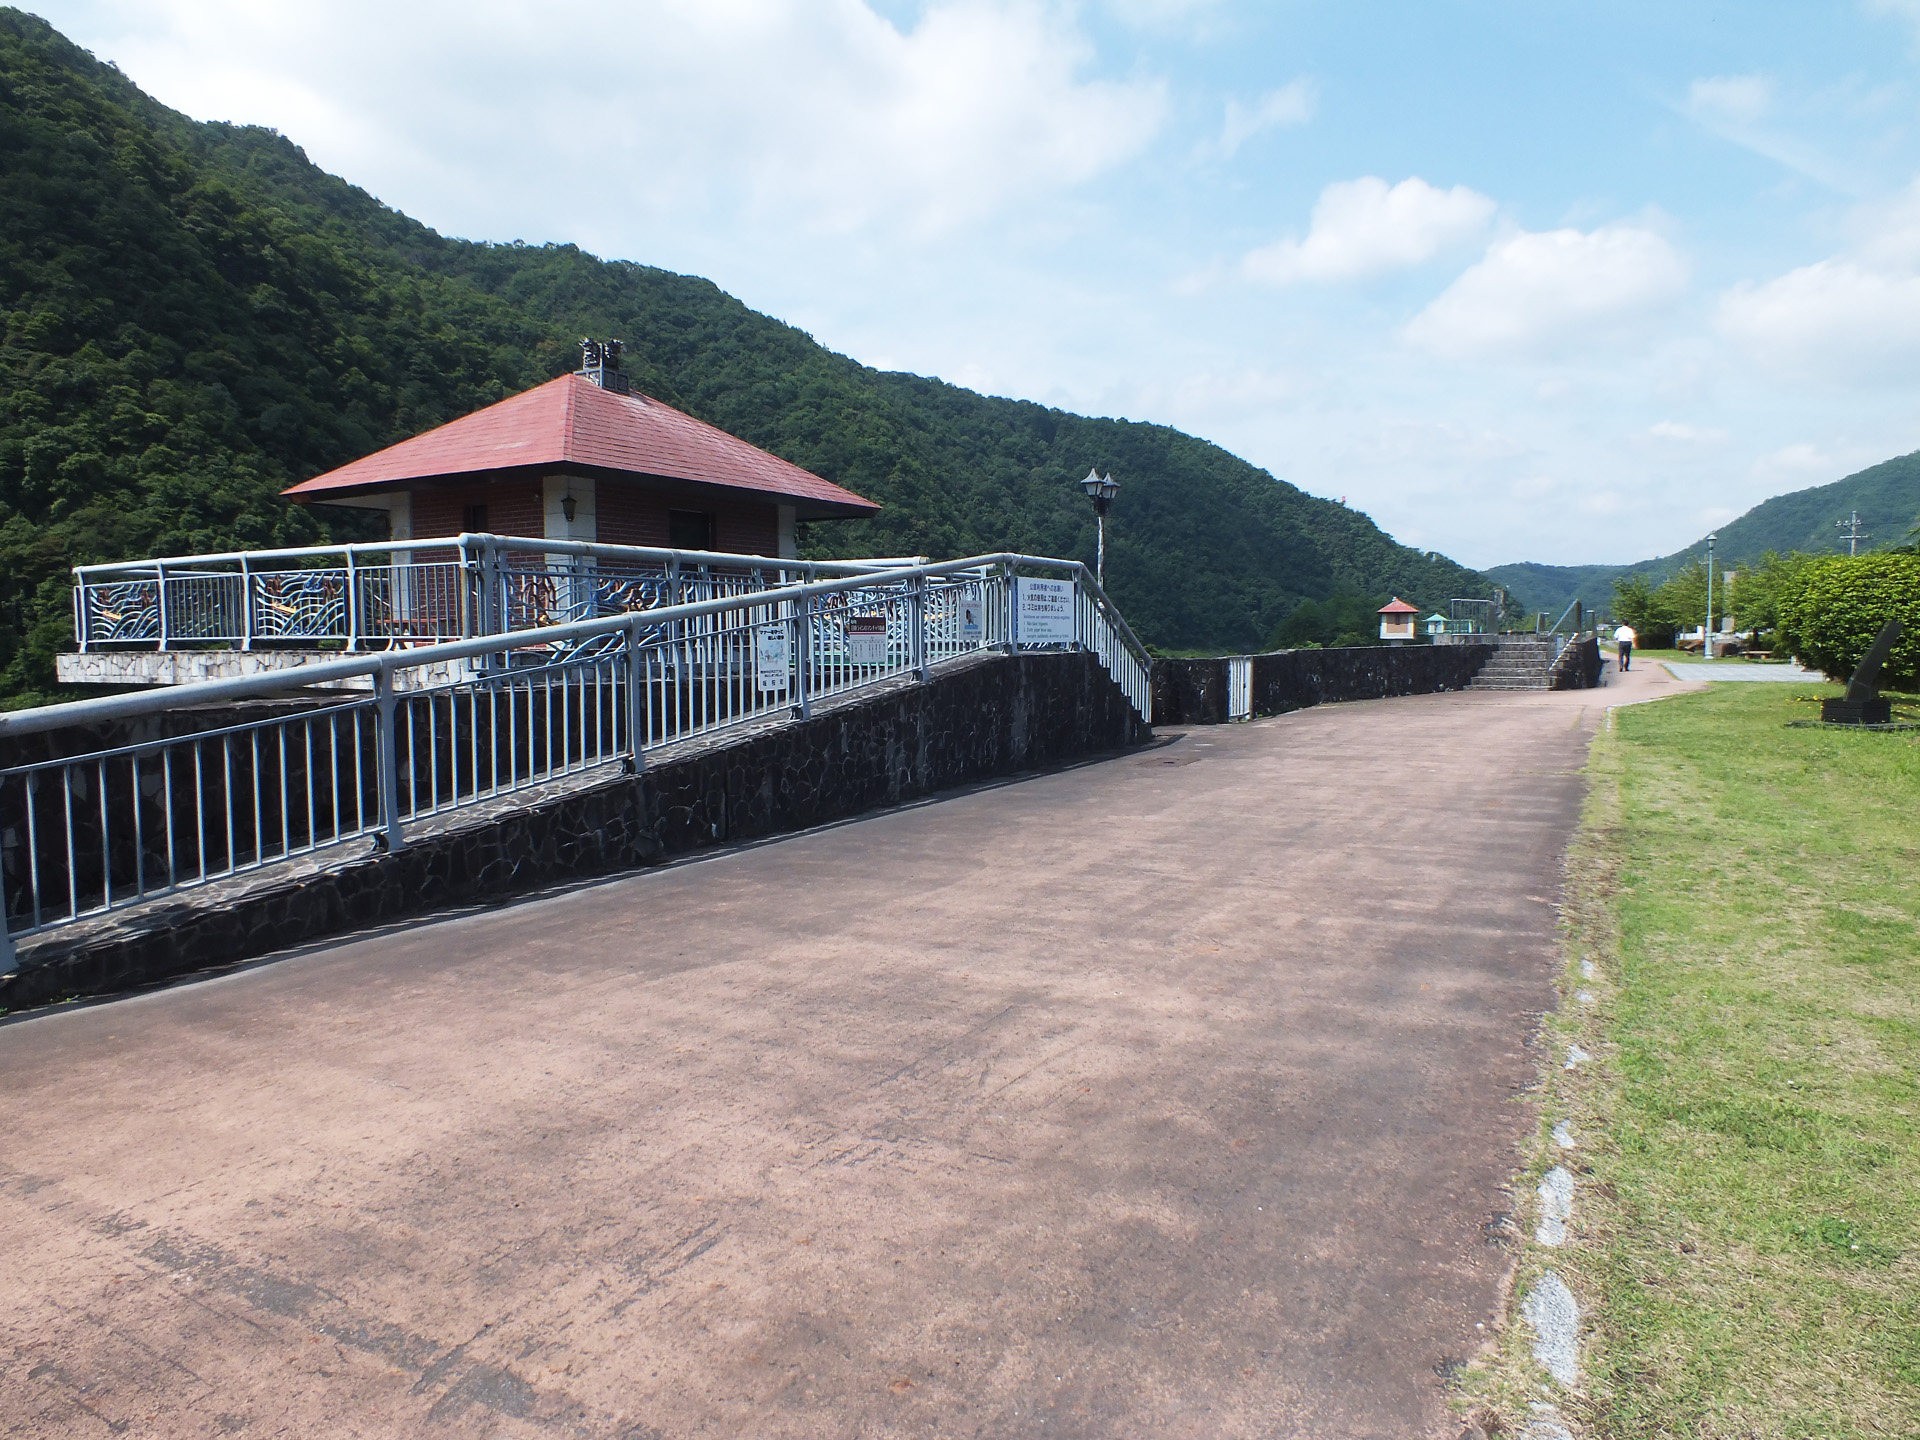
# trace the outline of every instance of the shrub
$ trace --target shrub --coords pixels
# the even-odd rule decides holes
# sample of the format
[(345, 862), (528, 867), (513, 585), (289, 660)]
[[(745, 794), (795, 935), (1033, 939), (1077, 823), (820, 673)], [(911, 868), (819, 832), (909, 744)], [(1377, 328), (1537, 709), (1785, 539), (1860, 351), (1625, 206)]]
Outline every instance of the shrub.
[(1887, 619), (1899, 619), (1905, 628), (1881, 672), (1881, 684), (1896, 688), (1911, 688), (1920, 676), (1920, 555), (1878, 553), (1854, 557), (1834, 557), (1806, 565), (1782, 585), (1777, 598), (1781, 639), (1798, 661), (1836, 680), (1847, 680)]

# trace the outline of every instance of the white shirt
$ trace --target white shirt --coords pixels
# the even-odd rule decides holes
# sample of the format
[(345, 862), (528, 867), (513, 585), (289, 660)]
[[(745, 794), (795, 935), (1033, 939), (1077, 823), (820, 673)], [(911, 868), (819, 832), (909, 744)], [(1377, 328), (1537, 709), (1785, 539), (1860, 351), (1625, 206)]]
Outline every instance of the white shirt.
[(1616, 629), (1613, 637), (1616, 643), (1624, 643), (1631, 644), (1636, 642), (1636, 635), (1632, 627), (1622, 625)]

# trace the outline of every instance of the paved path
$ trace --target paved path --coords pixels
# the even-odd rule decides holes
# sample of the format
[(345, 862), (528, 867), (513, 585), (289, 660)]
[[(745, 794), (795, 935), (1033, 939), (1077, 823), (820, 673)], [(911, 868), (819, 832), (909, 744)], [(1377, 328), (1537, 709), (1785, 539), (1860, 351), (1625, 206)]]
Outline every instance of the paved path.
[(1496, 1241), (1537, 1058), (1527, 1048), (1550, 992), (1558, 858), (1583, 794), (1577, 769), (1603, 704), (1663, 692), (1636, 673), (1624, 689), (1566, 694), (1467, 694), (1339, 706), (1176, 736), (1160, 747), (530, 902), (342, 944), (212, 981), (0, 1028), (0, 1430), (38, 1436), (1056, 1436), (1452, 1436), (1439, 1375), (1472, 1353), (1498, 1310), (1509, 1257)]
[(1822, 673), (1804, 669), (1796, 664), (1746, 663), (1738, 661), (1710, 662), (1688, 662), (1660, 661), (1678, 680), (1694, 682), (1764, 682), (1810, 684), (1824, 683), (1826, 677)]

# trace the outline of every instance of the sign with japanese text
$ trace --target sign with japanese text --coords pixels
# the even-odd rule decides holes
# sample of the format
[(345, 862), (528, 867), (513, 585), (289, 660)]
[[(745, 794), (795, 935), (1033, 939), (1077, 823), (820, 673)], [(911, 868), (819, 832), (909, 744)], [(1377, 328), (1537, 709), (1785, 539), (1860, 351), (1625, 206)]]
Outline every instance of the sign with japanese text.
[(849, 617), (846, 623), (846, 650), (848, 664), (864, 666), (879, 666), (887, 663), (887, 625), (885, 615), (862, 615)]
[(786, 691), (790, 685), (791, 645), (787, 626), (783, 622), (759, 626), (755, 633), (755, 654), (758, 688), (761, 693), (777, 693)]
[(1072, 581), (1021, 577), (1016, 579), (1016, 636), (1019, 643), (1031, 645), (1073, 642), (1075, 638), (1074, 609), (1076, 587)]

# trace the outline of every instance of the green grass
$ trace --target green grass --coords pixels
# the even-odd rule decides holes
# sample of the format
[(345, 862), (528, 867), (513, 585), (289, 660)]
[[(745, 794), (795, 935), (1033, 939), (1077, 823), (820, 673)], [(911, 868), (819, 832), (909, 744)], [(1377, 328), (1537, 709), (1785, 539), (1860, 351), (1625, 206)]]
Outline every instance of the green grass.
[[(1586, 1433), (1625, 1437), (1920, 1436), (1920, 735), (1787, 728), (1832, 687), (1733, 686), (1619, 710), (1592, 750), (1590, 807), (1569, 861), (1567, 1003), (1551, 1021), (1541, 1129), (1515, 1194), (1530, 1205), (1539, 1172), (1559, 1161), (1577, 1170), (1574, 1242), (1558, 1251), (1527, 1245), (1516, 1296), (1550, 1265), (1572, 1285), (1588, 1315), (1580, 1393), (1546, 1395), (1524, 1324), (1509, 1324), (1496, 1357), (1468, 1379), (1463, 1393), (1496, 1429), (1520, 1430), (1529, 1401), (1549, 1397)], [(1564, 1116), (1583, 1137), (1576, 1151), (1557, 1152), (1544, 1131)], [(1556, 1062), (1576, 1037), (1595, 1059), (1571, 1074)]]

